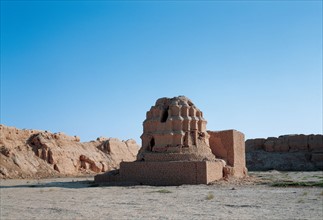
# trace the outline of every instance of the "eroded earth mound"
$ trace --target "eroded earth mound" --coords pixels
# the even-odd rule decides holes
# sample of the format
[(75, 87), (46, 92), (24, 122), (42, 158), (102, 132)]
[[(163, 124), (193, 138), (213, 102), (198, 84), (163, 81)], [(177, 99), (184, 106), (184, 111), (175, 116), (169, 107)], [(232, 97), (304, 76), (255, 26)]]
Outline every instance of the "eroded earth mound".
[(96, 141), (84, 142), (80, 142), (80, 138), (76, 136), (69, 136), (62, 133), (51, 133), (46, 131), (30, 130), (21, 130), (13, 127), (9, 127), (4, 125), (0, 125), (0, 178), (40, 178), (54, 176), (76, 176), (104, 172), (119, 168), (120, 161), (135, 161), (139, 147), (134, 140), (121, 141), (115, 138), (107, 138), (99, 137)]

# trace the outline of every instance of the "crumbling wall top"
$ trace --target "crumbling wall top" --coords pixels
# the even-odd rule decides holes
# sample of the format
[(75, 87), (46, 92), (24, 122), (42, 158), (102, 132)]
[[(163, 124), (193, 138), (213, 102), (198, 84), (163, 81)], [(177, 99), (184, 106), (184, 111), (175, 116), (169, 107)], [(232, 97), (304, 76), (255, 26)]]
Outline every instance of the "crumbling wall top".
[[(184, 96), (180, 96), (172, 98), (161, 98), (156, 101), (155, 105), (150, 108), (146, 115), (146, 119), (143, 123), (142, 146), (137, 158), (139, 160), (214, 160), (215, 158), (210, 149), (209, 144), (209, 136), (206, 130), (206, 125), (207, 121), (203, 118), (203, 114), (193, 103), (190, 99)], [(172, 153), (172, 155), (161, 155), (161, 153), (167, 154)]]

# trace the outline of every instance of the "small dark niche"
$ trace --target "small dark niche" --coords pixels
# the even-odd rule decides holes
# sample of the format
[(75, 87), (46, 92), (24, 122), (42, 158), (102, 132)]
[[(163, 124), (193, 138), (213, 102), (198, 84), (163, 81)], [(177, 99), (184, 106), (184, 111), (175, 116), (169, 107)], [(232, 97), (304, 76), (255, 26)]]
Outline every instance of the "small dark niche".
[(168, 112), (169, 108), (168, 106), (165, 110), (164, 108), (163, 114), (162, 112), (161, 123), (165, 123), (167, 121), (168, 117)]
[(152, 150), (155, 145), (155, 141), (153, 137), (150, 141), (150, 146), (151, 152)]

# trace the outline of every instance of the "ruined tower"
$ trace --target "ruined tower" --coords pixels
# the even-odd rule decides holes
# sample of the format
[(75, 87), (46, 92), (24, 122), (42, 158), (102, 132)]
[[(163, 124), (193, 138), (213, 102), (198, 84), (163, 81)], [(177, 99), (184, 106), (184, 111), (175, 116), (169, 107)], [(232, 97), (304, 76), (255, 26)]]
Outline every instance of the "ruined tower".
[(242, 177), (246, 175), (244, 146), (244, 135), (240, 132), (234, 130), (230, 130), (215, 132), (206, 131), (206, 121), (203, 117), (203, 113), (193, 104), (191, 100), (184, 96), (180, 96), (172, 98), (159, 98), (146, 114), (146, 118), (143, 123), (142, 146), (138, 153), (136, 162), (121, 162), (119, 170), (109, 172), (95, 176), (96, 183), (113, 184), (127, 184), (164, 185), (199, 184), (206, 184), (224, 177), (231, 176)]
[(152, 161), (170, 161), (183, 160), (187, 161), (202, 160), (207, 160), (211, 161), (215, 159), (209, 146), (209, 136), (206, 130), (206, 121), (203, 117), (203, 113), (193, 104), (191, 100), (184, 96), (180, 96), (172, 98), (161, 98), (157, 100), (155, 105), (146, 113), (146, 119), (143, 123), (143, 134), (141, 135), (142, 143), (142, 147), (138, 153), (137, 160)]

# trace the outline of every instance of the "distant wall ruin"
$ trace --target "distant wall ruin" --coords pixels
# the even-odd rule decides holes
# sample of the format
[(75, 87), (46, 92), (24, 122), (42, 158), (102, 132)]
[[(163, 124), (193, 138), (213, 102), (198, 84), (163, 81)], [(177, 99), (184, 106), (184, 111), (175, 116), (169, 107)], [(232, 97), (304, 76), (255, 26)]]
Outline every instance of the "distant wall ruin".
[(284, 171), (306, 171), (323, 170), (323, 135), (319, 134), (315, 135), (302, 135), (284, 135), (277, 137), (250, 139), (246, 141), (246, 161), (248, 170), (257, 171), (272, 170), (272, 169)]

